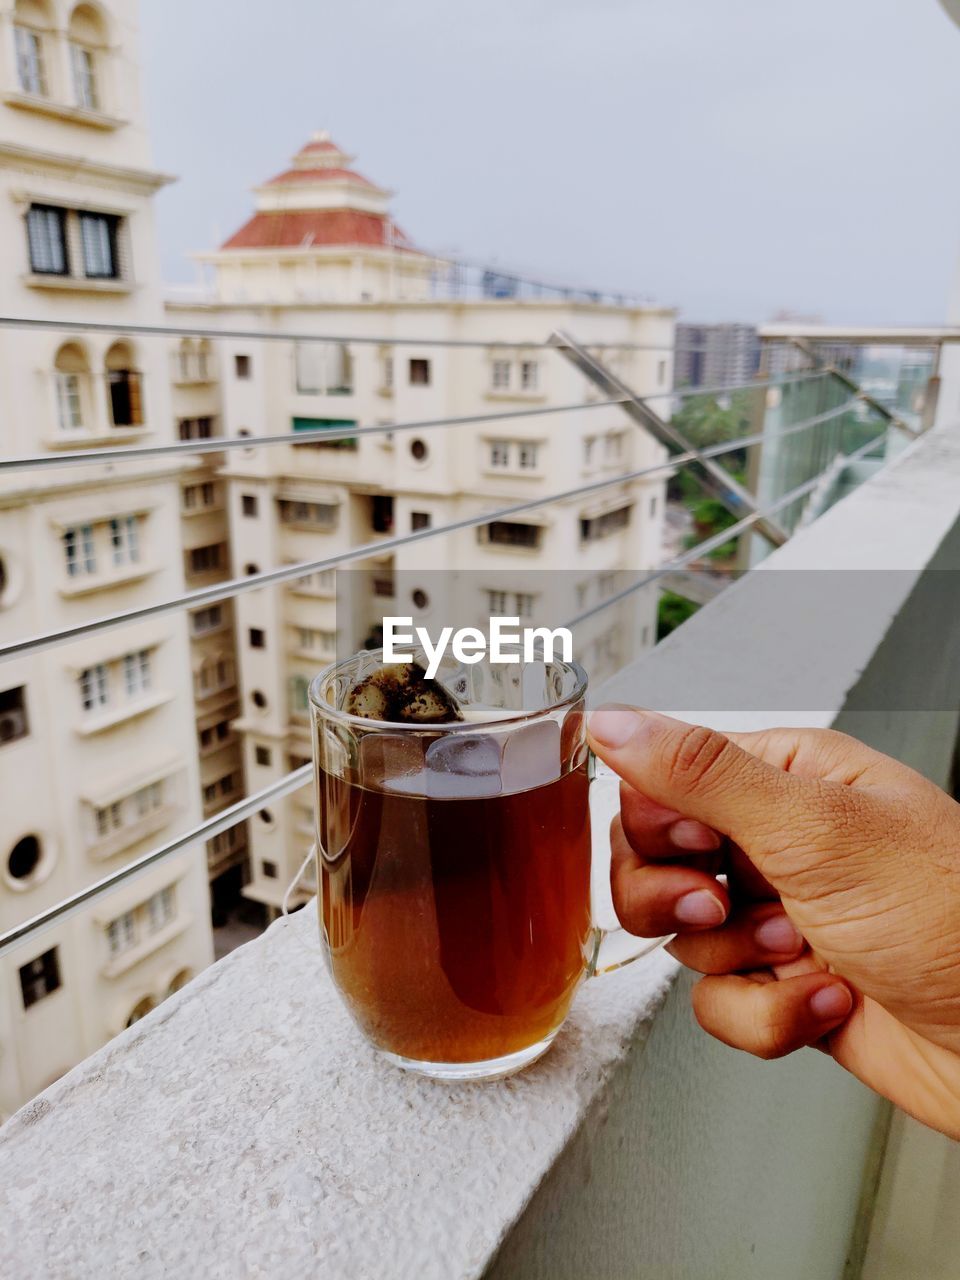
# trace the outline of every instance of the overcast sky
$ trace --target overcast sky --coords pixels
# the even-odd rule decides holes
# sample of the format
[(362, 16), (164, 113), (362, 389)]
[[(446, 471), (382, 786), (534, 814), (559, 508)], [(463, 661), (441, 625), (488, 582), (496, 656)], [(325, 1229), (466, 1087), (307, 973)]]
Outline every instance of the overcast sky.
[(470, 4), (447, 0), (280, 0), (254, 6), (231, 0), (141, 0), (144, 89), (157, 165), (181, 179), (157, 197), (164, 271), (170, 281), (194, 278), (188, 252), (212, 246), (236, 229), (251, 211), (250, 187), (280, 171), (313, 130), (326, 127), (368, 177), (395, 190), (397, 219), (420, 246), (514, 267), (550, 280), (632, 290), (681, 308), (686, 318), (764, 320), (782, 307), (844, 323), (942, 322), (960, 248), (960, 35), (935, 0), (491, 0)]

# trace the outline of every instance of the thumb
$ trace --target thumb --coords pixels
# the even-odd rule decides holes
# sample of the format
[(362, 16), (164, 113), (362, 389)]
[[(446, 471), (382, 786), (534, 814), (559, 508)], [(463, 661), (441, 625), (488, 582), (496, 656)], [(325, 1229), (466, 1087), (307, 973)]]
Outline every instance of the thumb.
[(762, 852), (784, 846), (785, 828), (800, 817), (809, 834), (811, 809), (815, 815), (820, 806), (820, 792), (807, 782), (752, 755), (719, 732), (630, 706), (609, 704), (594, 711), (588, 719), (588, 738), (593, 749), (624, 781), (651, 800), (716, 829), (744, 848), (762, 866)]

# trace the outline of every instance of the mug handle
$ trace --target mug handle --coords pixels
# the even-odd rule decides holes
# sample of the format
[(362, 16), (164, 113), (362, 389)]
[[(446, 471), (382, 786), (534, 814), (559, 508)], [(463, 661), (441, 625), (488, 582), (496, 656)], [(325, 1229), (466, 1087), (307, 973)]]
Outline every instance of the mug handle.
[(668, 935), (654, 939), (638, 937), (627, 932), (618, 922), (613, 904), (610, 883), (611, 852), (609, 830), (612, 819), (619, 811), (619, 776), (590, 751), (588, 759), (589, 800), (591, 833), (591, 899), (593, 906), (593, 930), (592, 949), (586, 972), (589, 978), (614, 971), (648, 954), (669, 942), (676, 935)]

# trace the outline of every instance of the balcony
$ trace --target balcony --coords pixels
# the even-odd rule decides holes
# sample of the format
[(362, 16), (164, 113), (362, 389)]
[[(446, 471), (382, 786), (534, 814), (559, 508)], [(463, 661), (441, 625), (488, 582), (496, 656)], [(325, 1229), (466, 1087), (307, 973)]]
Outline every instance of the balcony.
[[(165, 1274), (315, 1274), (319, 1264), (330, 1277), (426, 1277), (735, 1276), (740, 1280), (834, 1280), (868, 1240), (880, 1156), (890, 1122), (888, 1109), (825, 1058), (810, 1052), (777, 1064), (756, 1063), (702, 1036), (689, 1015), (689, 980), (663, 952), (584, 987), (552, 1052), (520, 1077), (488, 1086), (440, 1086), (384, 1067), (363, 1043), (339, 1002), (320, 959), (315, 912), (310, 906), (218, 963), (47, 1089), (0, 1129), (0, 1244), (25, 1276), (61, 1272), (75, 1278), (153, 1268)], [(644, 484), (687, 464), (723, 490), (736, 522), (643, 577), (644, 584), (703, 562), (711, 582), (703, 607), (654, 649), (634, 657), (593, 696), (643, 703), (721, 727), (756, 728), (785, 721), (840, 726), (946, 783), (958, 737), (960, 594), (935, 590), (940, 571), (960, 569), (960, 431), (945, 426), (888, 453), (893, 431), (921, 426), (851, 394), (839, 374), (804, 364), (819, 404), (783, 393), (793, 370), (747, 388), (762, 410), (757, 431), (733, 444), (748, 455), (749, 491), (716, 472), (730, 440), (701, 442), (630, 474)], [(147, 855), (155, 863), (193, 847), (223, 858), (240, 846), (217, 838), (267, 806), (295, 796), (297, 836), (305, 835), (309, 766), (301, 766)], [(384, 553), (380, 542), (265, 570), (153, 608), (168, 614), (279, 585), (291, 591), (336, 564)], [(522, 519), (552, 501), (547, 495), (463, 517), (456, 529), (506, 524), (490, 547), (536, 554)], [(626, 482), (615, 470), (566, 496), (586, 520), (601, 522), (603, 486)], [(739, 565), (763, 564), (721, 591), (730, 575), (710, 569), (709, 552), (739, 538)], [(286, 514), (302, 520), (309, 495), (289, 494)], [(871, 589), (850, 591), (851, 575), (861, 574)], [(120, 884), (139, 872), (134, 862), (116, 873)], [(584, 617), (617, 597), (584, 603)], [(386, 550), (411, 539), (387, 534)]]

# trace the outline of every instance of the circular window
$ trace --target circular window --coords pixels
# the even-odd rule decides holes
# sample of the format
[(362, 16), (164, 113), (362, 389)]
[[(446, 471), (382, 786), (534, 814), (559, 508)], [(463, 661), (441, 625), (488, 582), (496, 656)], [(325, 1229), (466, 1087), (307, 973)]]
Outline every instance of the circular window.
[(251, 699), (255, 707), (262, 710), (267, 708), (268, 702), (266, 695), (260, 690), (254, 690), (251, 695)]
[(416, 608), (421, 610), (426, 609), (429, 603), (429, 598), (426, 592), (417, 587), (412, 593), (412, 601)]
[(265, 826), (270, 827), (274, 825), (274, 819), (271, 811), (267, 809), (261, 809), (257, 815)]
[(260, 572), (259, 567), (257, 564), (251, 562), (245, 565), (245, 574), (248, 576), (256, 575)]
[(426, 460), (429, 452), (427, 444), (422, 440), (417, 438), (411, 441), (409, 448), (411, 456), (417, 461), (422, 462)]
[(19, 594), (23, 576), (18, 565), (7, 556), (0, 554), (0, 608), (13, 603)]
[(8, 857), (8, 873), (13, 879), (22, 881), (32, 877), (40, 863), (42, 855), (42, 847), (39, 839), (36, 835), (30, 834), (20, 839), (13, 847)]

